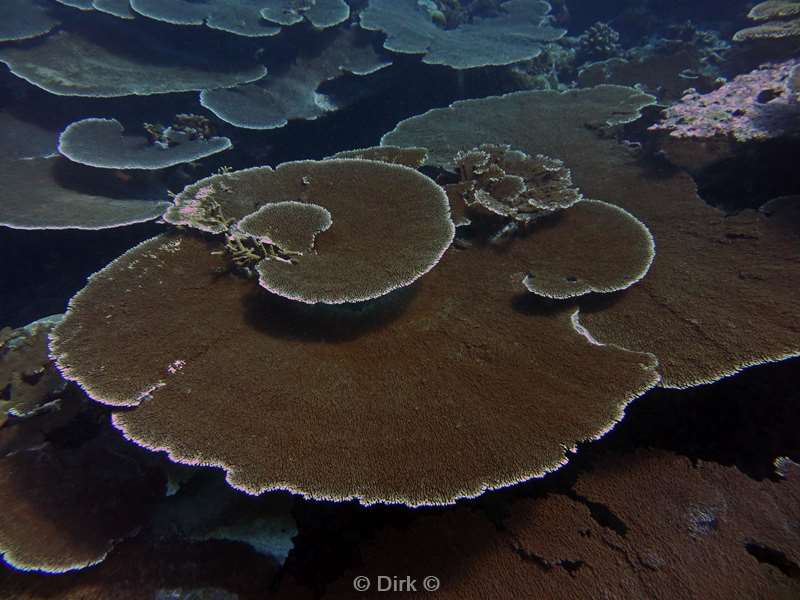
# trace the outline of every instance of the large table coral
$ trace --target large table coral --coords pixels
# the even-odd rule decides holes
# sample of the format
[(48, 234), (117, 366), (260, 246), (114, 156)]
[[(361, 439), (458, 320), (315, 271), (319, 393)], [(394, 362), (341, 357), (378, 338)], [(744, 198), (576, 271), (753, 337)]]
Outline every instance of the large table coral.
[(608, 299), (589, 299), (580, 303), (582, 322), (598, 340), (656, 355), (664, 387), (686, 387), (711, 382), (751, 365), (783, 359), (800, 354), (797, 305), (792, 292), (800, 280), (800, 269), (796, 260), (797, 241), (790, 228), (783, 227), (784, 214), (780, 210), (771, 216), (747, 211), (731, 218), (704, 203), (697, 195), (694, 183), (685, 173), (669, 172), (653, 176), (644, 169), (624, 146), (596, 134), (597, 126), (631, 120), (631, 107), (648, 101), (632, 88), (601, 86), (589, 89), (564, 92), (523, 92), (500, 97), (465, 101), (406, 120), (382, 140), (387, 144), (429, 147), (430, 163), (452, 168), (453, 153), (487, 142), (508, 144), (526, 152), (568, 158), (574, 180), (586, 197), (608, 201), (631, 212), (649, 228), (655, 239), (656, 257), (647, 278), (621, 295)]
[(415, 0), (370, 0), (368, 7), (362, 12), (360, 23), (364, 29), (384, 32), (387, 37), (383, 47), (394, 52), (409, 54), (422, 54), (424, 63), (444, 65), (459, 69), (465, 69), (493, 65), (505, 65), (534, 58), (541, 53), (542, 43), (555, 41), (564, 36), (565, 31), (551, 26), (547, 20), (551, 8), (548, 3), (540, 0), (508, 0), (500, 5), (501, 11), (497, 16), (474, 19), (453, 29), (446, 29), (437, 24), (426, 4)]
[[(219, 242), (182, 233), (155, 238), (132, 250), (94, 276), (88, 286), (74, 298), (62, 327), (54, 332), (51, 348), (67, 378), (77, 380), (98, 402), (134, 409), (115, 413), (114, 424), (130, 439), (153, 450), (166, 450), (176, 462), (223, 467), (232, 486), (254, 494), (283, 488), (312, 497), (419, 505), (445, 503), (544, 474), (564, 465), (568, 448), (601, 436), (622, 418), (626, 404), (658, 383), (653, 356), (595, 342), (585, 334), (573, 306), (542, 305), (532, 300), (521, 279), (531, 251), (524, 242), (451, 251), (414, 285), (367, 303), (338, 306), (308, 305), (268, 295), (251, 281), (225, 273), (230, 267)], [(293, 163), (271, 170), (257, 169), (218, 176), (217, 187), (209, 192), (209, 182), (196, 183), (178, 197), (168, 219), (188, 225), (211, 222), (186, 200), (220, 198), (218, 217), (228, 211), (234, 222), (273, 189), (276, 201), (294, 197), (330, 208), (333, 226), (319, 235), (314, 247), (322, 259), (341, 248), (358, 250), (344, 265), (370, 274), (375, 268), (375, 242), (395, 258), (377, 271), (392, 277), (427, 241), (423, 204), (403, 216), (392, 205), (412, 202), (412, 189), (434, 184), (408, 168), (349, 158), (318, 163)], [(337, 232), (337, 214), (365, 212), (370, 217), (360, 229), (353, 220)], [(328, 285), (322, 274), (308, 273), (305, 286)], [(414, 174), (414, 187), (400, 186), (403, 173)], [(565, 227), (565, 246), (578, 239)], [(440, 196), (416, 199), (438, 206)], [(279, 187), (269, 183), (277, 176), (286, 182)]]

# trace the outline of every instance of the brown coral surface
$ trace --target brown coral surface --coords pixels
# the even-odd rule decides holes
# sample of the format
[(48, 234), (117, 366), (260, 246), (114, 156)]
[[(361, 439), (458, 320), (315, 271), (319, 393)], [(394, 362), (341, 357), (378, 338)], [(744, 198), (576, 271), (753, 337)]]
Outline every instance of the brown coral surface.
[(781, 212), (768, 217), (748, 210), (733, 218), (706, 204), (698, 197), (691, 177), (681, 172), (647, 170), (624, 146), (595, 132), (602, 124), (631, 121), (649, 99), (630, 87), (603, 86), (567, 92), (524, 92), (480, 100), (465, 101), (406, 120), (383, 138), (385, 144), (429, 147), (431, 163), (448, 167), (456, 152), (489, 141), (508, 144), (527, 153), (568, 157), (573, 179), (586, 197), (613, 203), (639, 218), (654, 236), (658, 256), (643, 282), (610, 299), (589, 299), (581, 303), (581, 321), (598, 340), (656, 355), (664, 387), (686, 387), (711, 382), (751, 365), (783, 359), (800, 354), (800, 316), (794, 293), (800, 283), (800, 264), (797, 260), (797, 238), (782, 224)]
[[(168, 222), (192, 226), (205, 231), (223, 232), (226, 219), (240, 219), (266, 205), (290, 201), (315, 205), (329, 211), (332, 226), (315, 238), (314, 253), (305, 253), (291, 261), (263, 260), (257, 266), (260, 284), (266, 289), (283, 297), (303, 302), (335, 304), (370, 300), (412, 283), (436, 265), (452, 242), (454, 230), (446, 194), (433, 180), (408, 167), (370, 160), (331, 159), (322, 161), (301, 161), (281, 164), (275, 169), (262, 167), (212, 176), (187, 187), (164, 216)], [(213, 211), (217, 220), (209, 223), (207, 217)], [(299, 234), (306, 236), (309, 229), (303, 225)], [(285, 239), (295, 234), (287, 231), (280, 236)]]
[(367, 577), (373, 590), (378, 590), (380, 575), (397, 574), (415, 579), (417, 592), (393, 592), (392, 597), (417, 597), (430, 576), (438, 578), (437, 598), (565, 598), (641, 598), (671, 600), (678, 598), (790, 600), (800, 592), (799, 580), (757, 559), (759, 546), (797, 561), (800, 488), (796, 464), (783, 482), (753, 481), (735, 469), (702, 462), (695, 467), (688, 459), (660, 451), (642, 451), (629, 455), (610, 455), (579, 476), (574, 493), (513, 501), (499, 528), (478, 511), (463, 508), (421, 518), (407, 529), (388, 527), (362, 549), (363, 565), (345, 573), (323, 598), (364, 597), (353, 589), (355, 577)]
[(109, 440), (103, 438), (75, 449), (55, 448), (51, 445), (14, 452), (0, 459), (0, 537), (4, 560), (18, 569), (60, 572), (83, 568), (101, 562), (118, 540), (132, 533), (141, 525), (156, 499), (163, 491), (160, 480), (147, 473), (134, 461), (115, 451)]
[(654, 240), (645, 226), (632, 215), (623, 209), (605, 202), (586, 200), (535, 224), (527, 236), (514, 242), (525, 248), (525, 261), (519, 265), (524, 269), (523, 285), (531, 292), (548, 298), (567, 299), (590, 293), (610, 293), (628, 288), (644, 278), (655, 256)]
[(245, 279), (217, 273), (226, 264), (212, 243), (191, 235), (159, 236), (130, 251), (96, 275), (74, 299), (62, 325), (54, 333), (51, 348), (66, 376), (78, 380), (97, 401), (136, 409), (114, 414), (114, 423), (128, 438), (150, 449), (167, 450), (174, 460), (190, 464), (222, 466), (233, 486), (251, 493), (284, 488), (317, 498), (396, 502), (410, 505), (443, 503), (544, 474), (563, 465), (567, 448), (602, 435), (620, 419), (627, 403), (657, 383), (651, 356), (591, 343), (573, 327), (573, 308), (539, 305), (513, 278), (522, 250), (501, 251), (491, 248), (448, 252), (440, 264), (412, 287), (363, 306), (310, 306), (274, 297)]

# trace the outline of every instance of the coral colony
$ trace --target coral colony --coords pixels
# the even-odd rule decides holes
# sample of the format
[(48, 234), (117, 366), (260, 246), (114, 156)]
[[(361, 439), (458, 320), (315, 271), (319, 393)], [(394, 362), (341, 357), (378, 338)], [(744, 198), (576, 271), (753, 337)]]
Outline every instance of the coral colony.
[(8, 257), (0, 297), (0, 450), (0, 598), (11, 600), (218, 600), (409, 597), (425, 590), (444, 598), (800, 598), (800, 487), (797, 390), (800, 182), (794, 171), (800, 138), (800, 2), (692, 3), (505, 0), (5, 0), (0, 8), (0, 248)]

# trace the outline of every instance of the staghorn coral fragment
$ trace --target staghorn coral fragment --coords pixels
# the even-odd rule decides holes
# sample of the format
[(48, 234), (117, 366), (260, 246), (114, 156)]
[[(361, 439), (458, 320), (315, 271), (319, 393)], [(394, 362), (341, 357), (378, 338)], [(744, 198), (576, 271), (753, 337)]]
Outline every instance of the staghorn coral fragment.
[(167, 143), (154, 143), (143, 136), (123, 135), (124, 130), (121, 123), (115, 119), (88, 118), (71, 124), (60, 134), (58, 150), (63, 156), (76, 163), (99, 168), (112, 169), (135, 169), (150, 170), (161, 169), (198, 160), (231, 148), (231, 140), (225, 137), (214, 137), (206, 138), (200, 135), (195, 137), (179, 130), (171, 131), (166, 134)]
[(474, 19), (469, 23), (463, 24), (454, 29), (443, 29), (435, 23), (427, 9), (416, 0), (370, 0), (367, 8), (362, 11), (360, 21), (361, 27), (368, 30), (384, 32), (387, 36), (383, 47), (392, 52), (410, 54), (423, 54), (423, 63), (445, 65), (457, 69), (464, 69), (494, 65), (506, 65), (537, 57), (542, 51), (541, 43), (556, 41), (565, 35), (565, 30), (552, 27), (548, 24), (549, 3), (539, 0), (509, 0), (501, 4), (498, 16)]
[[(253, 495), (278, 488), (321, 499), (425, 505), (448, 503), (554, 471), (566, 462), (565, 451), (576, 443), (601, 437), (622, 418), (626, 405), (656, 384), (655, 361), (648, 355), (591, 343), (572, 327), (572, 307), (556, 307), (547, 311), (526, 311), (511, 301), (519, 292), (519, 282), (508, 278), (516, 262), (493, 247), (446, 253), (440, 263), (415, 285), (367, 304), (354, 306), (311, 306), (267, 295), (252, 282), (235, 276), (219, 277), (226, 258), (213, 253), (216, 245), (193, 234), (157, 237), (133, 249), (93, 276), (88, 286), (73, 298), (66, 318), (51, 337), (51, 350), (64, 376), (79, 383), (99, 403), (134, 409), (113, 414), (113, 422), (129, 440), (152, 450), (167, 451), (173, 461), (224, 468), (230, 485)], [(334, 226), (317, 241), (318, 253), (325, 253), (324, 241), (336, 237), (337, 212), (332, 210)], [(536, 387), (518, 385), (521, 373), (536, 380)], [(172, 375), (167, 367), (179, 358), (187, 363)]]
[(685, 173), (651, 176), (622, 145), (595, 134), (596, 124), (612, 120), (631, 121), (653, 98), (628, 87), (603, 86), (565, 92), (524, 92), (498, 97), (460, 102), (407, 120), (382, 138), (385, 144), (429, 147), (429, 163), (452, 168), (452, 157), (460, 150), (467, 150), (487, 141), (506, 144), (526, 152), (568, 157), (573, 179), (586, 197), (610, 202), (630, 212), (650, 230), (659, 251), (646, 278), (610, 302), (588, 298), (581, 302), (581, 322), (597, 340), (656, 355), (663, 386), (680, 388), (709, 383), (756, 364), (778, 361), (800, 354), (800, 314), (792, 291), (800, 284), (800, 265), (795, 259), (798, 240), (782, 222), (785, 216), (780, 213), (769, 217), (748, 210), (731, 218), (700, 200), (693, 180)]
[(317, 47), (302, 48), (293, 62), (287, 67), (283, 64), (276, 64), (271, 70), (271, 76), (255, 83), (228, 89), (204, 90), (200, 96), (201, 104), (221, 119), (237, 127), (252, 129), (271, 129), (283, 127), (291, 120), (304, 119), (314, 119), (341, 107), (336, 101), (317, 92), (321, 84), (349, 73), (357, 75), (369, 75), (391, 64), (376, 53), (370, 43), (359, 39), (359, 31), (350, 29), (338, 29), (324, 34)]
[(292, 201), (285, 201), (267, 204), (242, 219), (236, 224), (236, 228), (242, 233), (254, 238), (263, 243), (276, 245), (284, 252), (292, 254), (303, 254), (312, 250), (316, 236), (332, 226), (331, 213), (323, 207), (315, 204)]
[[(796, 467), (784, 482), (754, 481), (735, 469), (701, 461), (696, 466), (684, 457), (657, 451), (641, 451), (631, 454), (611, 454), (596, 463), (591, 472), (578, 473), (574, 491), (524, 498), (502, 503), (493, 520), (471, 506), (417, 517), (410, 525), (385, 527), (360, 546), (361, 563), (327, 586), (323, 600), (357, 599), (365, 593), (353, 590), (353, 578), (363, 576), (375, 583), (383, 573), (401, 572), (416, 580), (418, 591), (429, 576), (435, 572), (439, 586), (433, 595), (450, 600), (472, 598), (572, 600), (576, 598), (644, 598), (655, 600), (702, 597), (708, 600), (727, 600), (731, 598), (788, 599), (797, 597), (800, 587), (797, 579), (755, 559), (752, 547), (768, 548), (785, 555), (789, 565), (797, 564), (799, 487)], [(392, 596), (405, 600), (420, 596), (419, 592), (392, 592)]]
[(2, 330), (0, 337), (0, 414), (3, 420), (9, 415), (22, 418), (34, 415), (53, 401), (58, 399), (66, 384), (50, 360), (48, 346), (48, 333), (61, 319), (63, 315), (54, 315), (36, 321), (24, 327), (13, 330)]
[(158, 497), (163, 494), (163, 481), (152, 472), (146, 470), (129, 456), (130, 452), (111, 439), (100, 437), (77, 448), (57, 448), (50, 444), (10, 454), (0, 459), (0, 500), (4, 509), (0, 512), (0, 550), (6, 563), (19, 570), (59, 573), (83, 568), (101, 563), (119, 540), (134, 533), (145, 521)]
[(58, 25), (59, 21), (49, 16), (43, 3), (33, 0), (4, 0), (0, 5), (0, 42), (16, 41), (34, 38), (44, 35)]
[(71, 169), (67, 159), (56, 157), (25, 160), (0, 160), (0, 177), (4, 183), (0, 198), (0, 225), (17, 229), (102, 229), (150, 221), (159, 218), (169, 204), (165, 202), (136, 198), (137, 192), (130, 194), (112, 193), (92, 184), (94, 178), (85, 171), (78, 172)]
[(434, 267), (452, 242), (454, 230), (445, 193), (431, 179), (407, 167), (366, 160), (339, 159), (319, 161), (303, 161), (281, 164), (274, 170), (268, 167), (255, 168), (206, 178), (188, 187), (176, 197), (174, 206), (165, 213), (165, 220), (176, 225), (188, 225), (212, 233), (221, 233), (229, 229), (229, 220), (236, 221), (268, 204), (293, 201), (318, 205), (327, 210), (333, 221), (333, 227), (316, 241), (314, 254), (306, 254), (291, 261), (265, 259), (257, 265), (261, 286), (283, 297), (308, 303), (324, 302), (334, 304), (370, 300), (411, 284)]
[(13, 74), (55, 95), (90, 97), (112, 97), (132, 95), (147, 95), (200, 90), (208, 88), (225, 87), (258, 80), (267, 73), (263, 66), (244, 63), (234, 63), (204, 56), (193, 50), (187, 51), (184, 44), (164, 37), (157, 39), (152, 35), (132, 27), (113, 28), (113, 41), (108, 37), (112, 27), (108, 25), (95, 41), (90, 34), (62, 31), (47, 37), (33, 47), (0, 47), (0, 61), (6, 64)]
[(522, 282), (527, 290), (542, 297), (562, 300), (590, 293), (612, 293), (628, 288), (644, 278), (655, 257), (654, 240), (648, 228), (627, 211), (611, 204), (593, 200), (583, 200), (569, 209), (547, 218), (548, 222), (539, 222), (524, 238), (515, 238), (512, 244), (520, 247), (520, 268), (526, 270)]
[(332, 159), (355, 159), (374, 160), (394, 164), (398, 164), (413, 168), (419, 168), (424, 164), (427, 158), (427, 149), (423, 148), (405, 148), (385, 146), (374, 147), (341, 151), (327, 158)]

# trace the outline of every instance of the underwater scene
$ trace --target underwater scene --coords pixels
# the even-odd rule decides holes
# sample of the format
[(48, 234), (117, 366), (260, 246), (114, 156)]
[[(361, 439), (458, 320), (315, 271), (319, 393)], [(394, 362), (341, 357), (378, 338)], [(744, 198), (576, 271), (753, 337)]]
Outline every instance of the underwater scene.
[(578, 600), (799, 600), (800, 587), (800, 1), (774, 0), (0, 0), (0, 600), (320, 600), (396, 598)]

